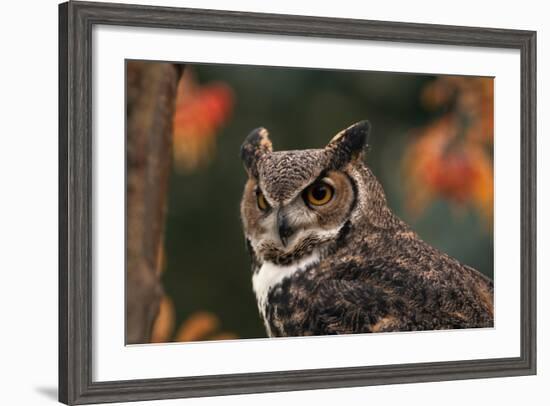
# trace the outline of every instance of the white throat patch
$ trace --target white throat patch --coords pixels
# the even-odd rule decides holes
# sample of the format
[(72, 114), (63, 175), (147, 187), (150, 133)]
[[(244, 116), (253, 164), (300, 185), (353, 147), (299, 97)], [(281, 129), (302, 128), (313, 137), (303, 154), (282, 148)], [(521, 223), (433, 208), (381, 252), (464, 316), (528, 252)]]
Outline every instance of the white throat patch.
[(290, 265), (277, 265), (270, 262), (265, 262), (258, 271), (254, 274), (252, 279), (253, 287), (256, 296), (258, 307), (268, 331), (268, 334), (271, 335), (265, 313), (268, 295), (273, 288), (281, 283), (285, 279), (291, 276), (295, 273), (306, 269), (319, 263), (320, 257), (317, 251)]

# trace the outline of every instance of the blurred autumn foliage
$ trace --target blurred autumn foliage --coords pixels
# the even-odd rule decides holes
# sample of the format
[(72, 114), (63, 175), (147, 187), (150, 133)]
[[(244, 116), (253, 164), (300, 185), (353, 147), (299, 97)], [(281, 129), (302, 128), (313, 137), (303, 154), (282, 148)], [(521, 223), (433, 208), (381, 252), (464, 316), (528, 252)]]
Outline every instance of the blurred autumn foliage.
[(151, 343), (180, 342), (202, 341), (209, 340), (217, 340), (238, 339), (237, 335), (231, 332), (220, 330), (220, 320), (214, 313), (203, 311), (194, 312), (190, 317), (183, 321), (179, 327), (175, 330), (175, 310), (173, 301), (168, 296), (164, 296), (161, 303), (159, 312), (154, 324), (152, 334)]
[[(220, 329), (221, 323), (220, 319), (215, 314), (205, 311), (197, 311), (193, 313), (176, 328), (176, 313), (174, 303), (170, 296), (165, 294), (161, 300), (159, 310), (153, 325), (150, 343), (180, 342), (184, 342), (210, 340), (218, 340), (235, 339), (239, 336), (232, 332), (224, 331)], [(162, 249), (161, 262), (159, 269), (161, 273), (165, 270), (164, 255), (164, 249)]]
[(403, 161), (406, 183), (407, 207), (414, 215), (420, 215), (433, 200), (440, 198), (446, 200), (455, 207), (460, 208), (470, 206), (477, 210), (488, 225), (492, 225), (493, 211), (493, 79), (480, 77), (441, 76), (426, 85), (421, 94), (421, 102), (426, 109), (440, 113), (438, 117), (422, 128), (415, 130), (413, 134), (414, 140), (408, 147)]
[(178, 86), (175, 111), (173, 123), (174, 141), (173, 147), (175, 168), (179, 173), (188, 173), (205, 164), (212, 159), (216, 149), (216, 136), (221, 128), (227, 121), (231, 115), (234, 102), (233, 91), (228, 85), (222, 82), (215, 82), (200, 86), (196, 81), (191, 67), (187, 67)]

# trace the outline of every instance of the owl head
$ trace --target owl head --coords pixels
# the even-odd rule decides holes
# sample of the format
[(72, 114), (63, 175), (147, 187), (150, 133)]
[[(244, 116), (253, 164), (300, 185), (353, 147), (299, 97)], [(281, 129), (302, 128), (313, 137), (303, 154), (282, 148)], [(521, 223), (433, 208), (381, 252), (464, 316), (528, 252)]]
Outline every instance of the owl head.
[(334, 245), (347, 229), (359, 204), (365, 199), (361, 172), (365, 169), (362, 159), (370, 128), (368, 121), (361, 121), (340, 132), (332, 138), (325, 148), (289, 151), (274, 151), (266, 128), (253, 129), (241, 146), (241, 157), (248, 176), (241, 204), (241, 213), (245, 235), (256, 259), (262, 263), (266, 261), (281, 265), (287, 265), (318, 250), (323, 251)]

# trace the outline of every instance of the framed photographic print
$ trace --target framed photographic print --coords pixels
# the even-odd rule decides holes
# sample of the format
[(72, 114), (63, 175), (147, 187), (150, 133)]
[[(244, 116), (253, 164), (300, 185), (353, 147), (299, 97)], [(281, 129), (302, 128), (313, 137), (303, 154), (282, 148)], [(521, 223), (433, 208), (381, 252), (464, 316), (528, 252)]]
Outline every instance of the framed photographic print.
[(60, 48), (59, 227), (60, 249), (59, 400), (68, 404), (142, 400), (536, 374), (535, 246), (536, 32), (526, 31), (68, 1), (59, 7)]

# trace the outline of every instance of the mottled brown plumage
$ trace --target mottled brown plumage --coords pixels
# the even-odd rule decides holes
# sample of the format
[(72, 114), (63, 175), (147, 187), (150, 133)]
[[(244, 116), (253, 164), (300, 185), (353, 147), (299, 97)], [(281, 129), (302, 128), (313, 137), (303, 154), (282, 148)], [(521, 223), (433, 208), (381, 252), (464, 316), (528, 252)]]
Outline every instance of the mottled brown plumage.
[[(362, 159), (369, 129), (368, 122), (360, 122), (338, 134), (324, 149), (273, 152), (266, 129), (253, 130), (243, 145), (241, 155), (249, 176), (240, 206), (244, 230), (252, 259), (253, 283), (260, 311), (269, 336), (292, 336), (487, 327), (493, 326), (493, 284), (491, 280), (426, 243), (388, 208), (382, 187)], [(331, 198), (321, 205), (313, 204), (326, 199), (327, 188)]]

